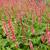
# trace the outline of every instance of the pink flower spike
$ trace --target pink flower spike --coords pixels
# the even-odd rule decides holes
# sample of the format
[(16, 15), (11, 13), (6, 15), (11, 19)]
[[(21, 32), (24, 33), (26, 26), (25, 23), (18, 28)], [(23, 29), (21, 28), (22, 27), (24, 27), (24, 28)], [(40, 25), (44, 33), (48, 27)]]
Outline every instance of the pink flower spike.
[(13, 41), (16, 41), (16, 37), (15, 34), (11, 34), (13, 35), (11, 36)]
[(6, 34), (7, 38), (10, 38), (9, 35), (8, 29), (5, 21), (4, 22), (4, 18), (2, 18), (3, 28)]
[(42, 43), (44, 43), (46, 39), (44, 35), (42, 35), (41, 38)]
[(32, 36), (33, 34), (34, 36), (35, 29), (34, 31), (34, 27), (31, 27)]
[(48, 41), (48, 45), (50, 45), (50, 38), (48, 38), (47, 41)]
[(29, 42), (30, 50), (34, 50), (33, 45), (31, 41), (31, 39)]
[(11, 31), (12, 35), (11, 34), (11, 38), (14, 42), (16, 40), (15, 31), (14, 33), (14, 28), (13, 28), (11, 19), (8, 19), (8, 25)]

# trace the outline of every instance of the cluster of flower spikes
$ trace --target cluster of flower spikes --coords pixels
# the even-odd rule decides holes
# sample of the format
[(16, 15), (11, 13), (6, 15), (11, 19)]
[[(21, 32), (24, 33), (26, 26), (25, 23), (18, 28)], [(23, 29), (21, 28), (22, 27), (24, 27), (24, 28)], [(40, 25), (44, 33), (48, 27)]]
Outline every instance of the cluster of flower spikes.
[[(38, 16), (38, 21), (39, 21), (39, 23), (41, 23), (41, 18), (42, 18), (42, 16), (46, 8), (45, 2), (44, 4), (42, 0), (38, 0), (38, 3), (36, 4), (36, 1), (35, 0), (27, 0), (27, 1), (26, 0), (5, 0), (3, 1), (3, 0), (0, 0), (0, 7), (2, 7), (2, 5), (4, 10), (5, 10), (5, 14), (6, 14), (6, 16), (8, 16), (9, 17), (9, 15), (7, 14), (8, 13), (6, 9), (10, 9), (8, 11), (10, 11), (10, 15), (12, 15), (12, 13), (14, 13), (14, 11), (17, 11), (15, 15), (16, 15), (16, 22), (19, 19), (21, 24), (22, 23), (22, 19), (25, 14), (27, 16), (27, 11), (29, 12), (30, 11), (32, 12), (32, 15), (33, 17), (32, 17), (32, 22), (34, 19), (33, 19), (35, 17), (33, 13), (34, 13), (35, 10), (36, 15)], [(8, 38), (9, 32), (8, 32), (8, 28), (10, 28), (12, 34), (12, 40), (15, 40), (17, 38), (15, 37), (15, 32), (14, 32), (14, 29), (12, 25), (12, 21), (11, 21), (11, 18), (8, 18), (8, 28), (7, 29), (6, 23), (3, 17), (3, 26), (4, 26), (4, 31), (6, 32)], [(34, 27), (33, 26), (31, 26), (31, 32), (34, 33)], [(31, 42), (30, 42), (30, 45), (33, 47)], [(13, 9), (11, 10), (11, 8)], [(40, 6), (38, 7), (38, 6)], [(15, 8), (14, 7), (15, 7)], [(33, 11), (33, 12), (32, 11)], [(31, 48), (31, 47), (30, 47)]]

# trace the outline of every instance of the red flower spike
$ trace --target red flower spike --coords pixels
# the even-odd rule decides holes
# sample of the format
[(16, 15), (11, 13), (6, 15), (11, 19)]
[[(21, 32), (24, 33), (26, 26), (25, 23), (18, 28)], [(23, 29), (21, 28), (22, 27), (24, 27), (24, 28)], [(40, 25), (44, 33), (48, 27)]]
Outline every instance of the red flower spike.
[(50, 45), (50, 38), (48, 38), (47, 41), (48, 41), (48, 45)]
[(46, 39), (44, 35), (42, 35), (41, 38), (42, 43), (44, 43)]
[(46, 34), (46, 38), (48, 42), (48, 45), (50, 45), (50, 33), (48, 24), (47, 23)]
[(38, 19), (39, 24), (43, 23), (42, 22), (42, 16), (39, 16)]
[(8, 20), (8, 25), (12, 33), (14, 33), (14, 28), (13, 28), (11, 19)]
[(7, 38), (10, 38), (9, 35), (8, 29), (5, 21), (4, 20), (3, 18), (2, 20), (3, 24), (3, 28), (6, 33)]
[(35, 0), (30, 0), (29, 3), (30, 1), (29, 6), (29, 8), (30, 6), (32, 11), (34, 7), (34, 11), (35, 11), (37, 16), (40, 16), (40, 10), (38, 6), (37, 5)]
[(43, 2), (43, 0), (39, 0), (39, 3), (38, 3), (40, 7), (41, 15), (43, 15), (43, 14), (46, 9), (46, 3)]
[(32, 36), (33, 34), (34, 36), (35, 29), (34, 31), (34, 27), (31, 27)]
[(14, 42), (16, 40), (15, 31), (14, 33), (14, 28), (13, 28), (11, 19), (8, 19), (8, 25), (11, 31), (12, 35), (11, 37)]
[(34, 50), (34, 49), (33, 45), (31, 41), (29, 41), (30, 50)]
[(14, 33), (11, 35), (13, 41), (16, 41), (16, 37)]
[(48, 45), (50, 45), (50, 31), (48, 31), (47, 36)]

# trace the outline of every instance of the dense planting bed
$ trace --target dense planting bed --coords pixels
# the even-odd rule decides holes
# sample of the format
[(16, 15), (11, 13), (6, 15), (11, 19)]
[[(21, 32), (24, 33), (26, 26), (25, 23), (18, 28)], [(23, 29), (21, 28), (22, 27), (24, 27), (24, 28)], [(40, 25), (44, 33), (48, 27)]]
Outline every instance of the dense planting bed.
[(50, 50), (50, 0), (0, 0), (0, 50)]

